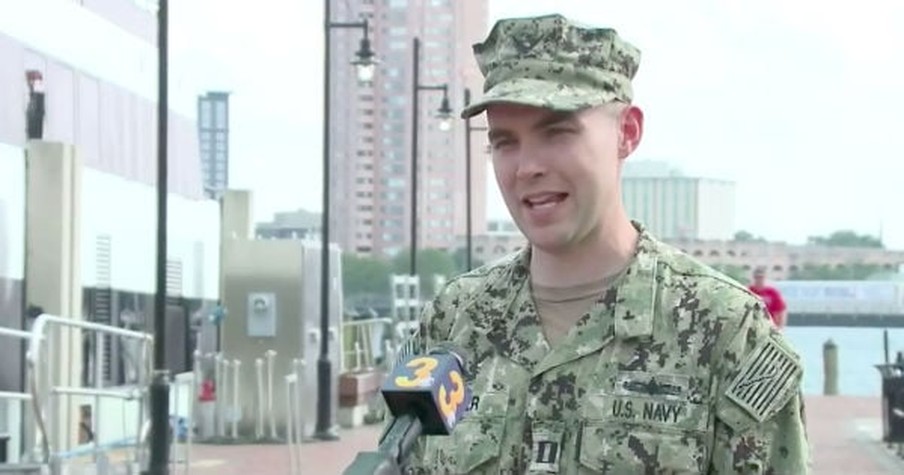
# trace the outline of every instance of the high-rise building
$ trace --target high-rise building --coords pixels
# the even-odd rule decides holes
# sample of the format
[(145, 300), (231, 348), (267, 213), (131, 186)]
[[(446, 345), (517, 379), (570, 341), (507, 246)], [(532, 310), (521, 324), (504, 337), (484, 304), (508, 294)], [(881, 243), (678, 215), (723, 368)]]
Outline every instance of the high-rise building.
[(215, 198), (221, 196), (228, 186), (229, 142), (229, 93), (212, 91), (198, 98), (198, 137), (199, 141), (203, 183), (205, 194)]
[(648, 161), (627, 162), (624, 170), (622, 182), (622, 196), (629, 216), (640, 221), (655, 235), (664, 239), (707, 239), (724, 240), (731, 239), (735, 232), (735, 184), (729, 181), (687, 176), (664, 162)]
[[(337, 241), (348, 252), (393, 255), (410, 244), (412, 174), (411, 139), (413, 84), (413, 38), (418, 37), (421, 43), (419, 75), (421, 85), (437, 86), (447, 83), (450, 102), (454, 111), (451, 130), (441, 131), (436, 114), (442, 99), (442, 91), (419, 91), (418, 213), (418, 248), (454, 248), (465, 231), (465, 126), (457, 115), (463, 104), (464, 88), (470, 88), (475, 98), (480, 96), (481, 77), (470, 46), (486, 34), (488, 23), (488, 0), (351, 0), (335, 4), (332, 21), (341, 22), (368, 19), (370, 39), (380, 62), (374, 80), (366, 85), (359, 84), (355, 70), (349, 63), (355, 58), (362, 32), (356, 29), (334, 29), (331, 72), (331, 155), (331, 240)], [(485, 139), (477, 135), (473, 139), (472, 193), (474, 234), (483, 233), (486, 225), (485, 194), (486, 182)]]

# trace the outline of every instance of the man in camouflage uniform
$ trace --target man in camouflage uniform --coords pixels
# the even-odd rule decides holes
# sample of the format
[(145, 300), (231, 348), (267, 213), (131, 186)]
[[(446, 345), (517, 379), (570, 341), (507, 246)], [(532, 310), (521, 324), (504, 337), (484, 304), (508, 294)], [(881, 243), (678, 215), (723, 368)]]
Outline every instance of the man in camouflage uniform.
[(795, 475), (807, 473), (808, 449), (800, 388), (802, 373), (799, 357), (769, 323), (762, 303), (741, 285), (654, 238), (627, 216), (620, 198), (619, 180), (622, 163), (635, 150), (642, 136), (643, 114), (632, 102), (631, 82), (638, 68), (640, 52), (610, 29), (583, 28), (558, 15), (498, 21), (485, 41), (473, 47), (485, 79), (484, 97), (464, 110), (464, 118), (486, 111), (496, 176), (509, 210), (531, 245), (519, 253), (451, 280), (425, 309), (413, 351), (423, 351), (440, 342), (458, 343), (468, 354), (474, 401), (452, 435), (421, 438), (406, 473), (443, 474), (762, 474)]

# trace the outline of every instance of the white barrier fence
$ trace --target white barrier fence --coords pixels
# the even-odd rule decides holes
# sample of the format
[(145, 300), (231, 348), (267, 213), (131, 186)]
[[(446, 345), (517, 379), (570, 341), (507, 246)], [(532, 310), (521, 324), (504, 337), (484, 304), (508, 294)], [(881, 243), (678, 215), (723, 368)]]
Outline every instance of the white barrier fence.
[[(17, 339), (26, 345), (25, 371), (27, 392), (0, 392), (0, 399), (6, 402), (6, 423), (10, 433), (7, 464), (0, 464), (0, 469), (20, 473), (48, 473), (52, 475), (67, 473), (80, 465), (93, 465), (95, 474), (122, 473), (137, 474), (148, 462), (147, 444), (150, 431), (147, 397), (152, 369), (153, 337), (147, 333), (91, 322), (43, 314), (37, 317), (29, 331), (0, 327), (0, 336)], [(116, 387), (104, 387), (104, 348), (115, 341), (132, 341), (138, 348), (129, 370), (134, 377), (133, 384)], [(196, 399), (196, 380), (193, 373), (177, 374), (172, 384), (171, 407), (190, 429), (193, 424), (191, 400)], [(72, 371), (70, 348), (86, 340), (94, 342), (94, 356), (87, 367), (93, 374), (93, 387), (81, 387), (78, 373)], [(173, 437), (171, 448), (173, 470), (182, 465), (181, 474), (189, 475), (191, 471), (190, 449), (193, 431), (187, 430), (182, 458), (177, 456), (178, 437)], [(13, 411), (9, 401), (30, 402), (30, 411)], [(124, 453), (119, 462), (113, 464), (110, 454), (117, 451)], [(87, 443), (72, 438), (78, 432)], [(23, 440), (18, 434), (22, 432), (33, 435)], [(178, 432), (178, 423), (174, 423), (174, 432)]]
[[(110, 454), (115, 451), (126, 453), (117, 464), (126, 465), (127, 473), (137, 473), (147, 465), (150, 428), (148, 392), (152, 375), (153, 337), (147, 333), (106, 325), (43, 314), (38, 317), (29, 331), (0, 328), (0, 338), (10, 338), (25, 343), (27, 350), (25, 362), (26, 390), (22, 392), (0, 392), (0, 418), (9, 427), (30, 427), (29, 438), (11, 437), (8, 446), (8, 462), (25, 467), (29, 464), (43, 468), (52, 475), (62, 474), (66, 466), (88, 462), (94, 464), (98, 475), (113, 471)], [(195, 354), (192, 372), (174, 375), (171, 384), (171, 413), (172, 427), (171, 464), (173, 473), (191, 474), (192, 451), (196, 429), (202, 438), (250, 441), (252, 434), (240, 434), (242, 369), (253, 366), (255, 384), (252, 408), (253, 437), (259, 441), (286, 442), (292, 475), (301, 473), (301, 448), (305, 432), (303, 389), (307, 368), (303, 359), (293, 358), (289, 374), (275, 375), (276, 351), (267, 350), (250, 365), (221, 353)], [(375, 318), (344, 323), (346, 329), (359, 329), (353, 359), (344, 353), (339, 369), (347, 371), (374, 367), (374, 343), (384, 343), (383, 358), (386, 365), (394, 361), (396, 352), (392, 343), (373, 336), (371, 331), (381, 325), (392, 331), (391, 319)], [(131, 384), (117, 387), (104, 386), (104, 348), (119, 340), (132, 342), (134, 356), (128, 360)], [(81, 387), (80, 374), (72, 373), (67, 345), (80, 344), (87, 335), (93, 340), (93, 360), (88, 367), (94, 387)], [(284, 390), (287, 419), (284, 430), (277, 426), (274, 408), (275, 390)], [(207, 403), (199, 398), (199, 387), (206, 377), (216, 381), (215, 397)], [(86, 441), (74, 442), (72, 436), (85, 425)]]

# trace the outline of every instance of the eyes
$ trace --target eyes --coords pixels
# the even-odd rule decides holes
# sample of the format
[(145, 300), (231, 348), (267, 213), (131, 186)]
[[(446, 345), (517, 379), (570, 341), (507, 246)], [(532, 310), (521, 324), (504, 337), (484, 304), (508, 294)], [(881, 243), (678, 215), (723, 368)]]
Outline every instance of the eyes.
[[(536, 138), (546, 143), (569, 139), (578, 132), (576, 128), (563, 125), (556, 125), (547, 127), (536, 133), (530, 135), (536, 135)], [(509, 133), (505, 133), (490, 139), (490, 146), (495, 151), (502, 151), (511, 149), (518, 144), (518, 138)]]

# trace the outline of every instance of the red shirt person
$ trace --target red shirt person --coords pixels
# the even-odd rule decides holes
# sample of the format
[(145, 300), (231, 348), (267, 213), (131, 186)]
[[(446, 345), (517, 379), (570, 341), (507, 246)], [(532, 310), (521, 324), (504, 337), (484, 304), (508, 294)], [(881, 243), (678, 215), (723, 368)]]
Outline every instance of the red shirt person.
[(765, 268), (756, 268), (753, 274), (753, 283), (748, 286), (749, 290), (758, 295), (764, 302), (774, 324), (779, 328), (783, 328), (786, 323), (786, 305), (778, 289), (774, 287), (765, 284)]

